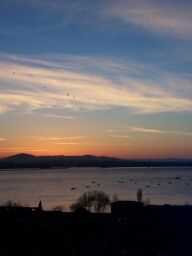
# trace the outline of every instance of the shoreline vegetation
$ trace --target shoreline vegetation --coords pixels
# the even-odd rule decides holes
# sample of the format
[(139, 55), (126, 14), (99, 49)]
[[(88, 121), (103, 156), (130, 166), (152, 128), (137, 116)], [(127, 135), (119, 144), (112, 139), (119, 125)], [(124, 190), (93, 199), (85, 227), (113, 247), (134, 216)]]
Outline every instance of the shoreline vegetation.
[[(63, 255), (70, 256), (74, 255), (79, 256), (119, 256), (124, 255), (139, 256), (143, 255), (152, 256), (178, 256), (182, 255), (186, 256), (191, 255), (192, 247), (192, 240), (191, 236), (192, 226), (192, 206), (154, 205), (143, 203), (142, 198), (142, 190), (138, 188), (137, 195), (137, 201), (123, 201), (119, 200), (117, 194), (113, 198), (113, 202), (110, 202), (109, 197), (101, 191), (94, 191), (86, 192), (79, 197), (72, 212), (66, 212), (59, 206), (53, 210), (49, 211), (43, 210), (43, 203), (40, 201), (37, 207), (23, 206), (10, 201), (5, 205), (0, 207), (0, 248), (1, 254), (5, 256), (10, 255)], [(111, 208), (111, 212), (103, 212), (108, 204)]]
[(64, 168), (77, 167), (99, 167), (103, 168), (118, 167), (149, 167), (147, 168), (154, 167), (187, 167), (192, 166), (192, 159), (156, 159), (136, 160), (132, 160), (116, 158), (103, 156), (94, 156), (90, 155), (80, 156), (36, 156), (28, 154), (22, 153), (16, 155), (1, 159), (0, 160), (0, 170), (13, 169), (29, 169), (27, 168), (34, 169)]
[[(149, 205), (161, 207), (164, 206), (172, 206), (176, 207), (191, 206), (192, 208), (192, 205), (187, 202), (181, 205), (172, 204), (160, 204), (152, 203), (150, 199), (148, 197), (144, 199), (143, 198), (143, 192), (142, 188), (138, 188), (136, 192), (136, 201), (132, 200), (133, 201), (127, 200), (122, 200), (117, 193), (114, 193), (111, 197), (105, 192), (101, 190), (90, 190), (83, 192), (67, 209), (64, 204), (59, 204), (54, 206), (50, 209), (46, 209), (45, 211), (63, 212), (67, 213), (71, 212), (77, 212), (82, 210), (82, 212), (93, 213), (109, 213), (112, 205), (117, 202), (134, 202), (139, 204), (143, 206), (149, 206)], [(1, 210), (3, 208), (12, 209), (10, 208), (23, 209), (28, 209), (26, 208), (37, 210), (37, 209), (44, 210), (43, 207), (42, 201), (40, 199), (38, 206), (32, 208), (28, 202), (23, 203), (23, 202), (19, 200), (19, 201), (8, 200), (4, 203), (1, 203), (0, 206)]]

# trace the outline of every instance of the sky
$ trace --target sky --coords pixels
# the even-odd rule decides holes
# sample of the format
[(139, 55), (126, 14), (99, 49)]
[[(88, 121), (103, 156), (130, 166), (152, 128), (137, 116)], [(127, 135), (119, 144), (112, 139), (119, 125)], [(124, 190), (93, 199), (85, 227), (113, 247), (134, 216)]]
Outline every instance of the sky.
[(192, 158), (192, 2), (188, 0), (167, 0), (163, 1), (151, 0), (74, 0), (0, 0), (0, 158), (22, 152), (38, 155), (84, 155), (89, 154), (128, 158), (132, 159), (155, 158)]

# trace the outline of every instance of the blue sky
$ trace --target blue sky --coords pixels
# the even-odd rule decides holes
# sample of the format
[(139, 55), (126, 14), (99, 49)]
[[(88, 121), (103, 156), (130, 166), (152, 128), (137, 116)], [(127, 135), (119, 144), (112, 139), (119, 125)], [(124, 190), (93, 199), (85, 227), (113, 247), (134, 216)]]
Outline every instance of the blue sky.
[(192, 157), (192, 114), (192, 74), (192, 1), (153, 1), (139, 0), (99, 1), (23, 0), (0, 0), (0, 120), (1, 124), (0, 135), (1, 156), (24, 151), (39, 154), (82, 154), (86, 153), (103, 154), (133, 158), (158, 157)]

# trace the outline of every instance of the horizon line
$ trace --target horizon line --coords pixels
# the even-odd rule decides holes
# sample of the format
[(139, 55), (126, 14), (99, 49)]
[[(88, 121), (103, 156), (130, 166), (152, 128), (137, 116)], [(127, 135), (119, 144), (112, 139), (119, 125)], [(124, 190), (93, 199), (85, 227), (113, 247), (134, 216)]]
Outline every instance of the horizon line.
[(122, 160), (128, 160), (132, 161), (135, 160), (139, 161), (152, 160), (192, 160), (192, 157), (164, 157), (166, 158), (160, 157), (156, 157), (149, 158), (151, 157), (145, 158), (127, 158), (115, 156), (105, 155), (95, 155), (91, 154), (75, 155), (64, 155), (60, 154), (56, 155), (40, 155), (30, 154), (23, 152), (22, 153), (18, 153), (10, 155), (3, 157), (0, 156), (0, 160), (6, 159), (7, 158), (16, 156), (21, 155), (28, 155), (36, 157), (55, 157), (59, 156), (68, 157), (87, 157), (85, 156), (101, 157), (114, 158)]

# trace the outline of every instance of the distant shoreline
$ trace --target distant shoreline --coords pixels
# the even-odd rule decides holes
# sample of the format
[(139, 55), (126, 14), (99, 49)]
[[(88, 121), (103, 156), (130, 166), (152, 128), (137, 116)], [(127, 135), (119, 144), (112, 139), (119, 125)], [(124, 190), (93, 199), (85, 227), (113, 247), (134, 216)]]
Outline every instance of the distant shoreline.
[(155, 167), (177, 167), (192, 166), (192, 159), (162, 159), (130, 160), (110, 157), (104, 156), (95, 156), (91, 155), (77, 156), (36, 156), (28, 154), (22, 153), (2, 159), (0, 159), (0, 170), (5, 169), (24, 169), (28, 168), (35, 169), (45, 169), (64, 168), (79, 167), (83, 168), (89, 167), (87, 168), (94, 167), (107, 168), (136, 167), (144, 167), (148, 168)]
[(42, 170), (40, 171), (47, 170), (62, 170), (74, 168), (80, 169), (87, 168), (93, 168), (106, 169), (110, 169), (121, 168), (119, 169), (132, 168), (136, 169), (140, 168), (147, 169), (160, 168), (164, 169), (165, 168), (188, 168), (192, 167), (192, 165), (182, 165), (164, 166), (166, 165), (162, 166), (159, 165), (159, 166), (124, 166), (112, 166), (108, 167), (92, 166), (82, 166), (61, 167), (57, 167), (41, 168), (27, 167), (9, 168), (0, 168), (0, 172), (12, 171), (24, 170), (37, 171)]

